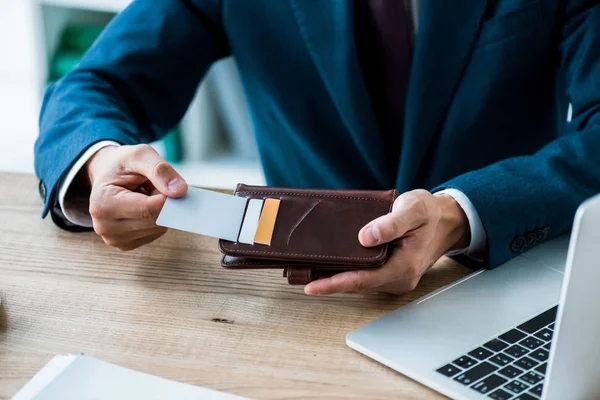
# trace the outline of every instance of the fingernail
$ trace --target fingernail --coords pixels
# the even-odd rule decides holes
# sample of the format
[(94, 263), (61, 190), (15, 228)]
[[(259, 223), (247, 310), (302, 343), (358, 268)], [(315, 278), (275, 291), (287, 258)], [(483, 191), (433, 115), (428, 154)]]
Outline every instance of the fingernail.
[(375, 231), (372, 226), (369, 226), (363, 231), (362, 238), (363, 245), (368, 246), (372, 246), (376, 245), (379, 241)]
[(304, 289), (304, 293), (309, 296), (319, 295), (319, 293), (312, 290), (312, 285), (306, 285)]
[(185, 186), (185, 183), (181, 178), (177, 177), (168, 182), (168, 186), (169, 190), (175, 192), (182, 190)]

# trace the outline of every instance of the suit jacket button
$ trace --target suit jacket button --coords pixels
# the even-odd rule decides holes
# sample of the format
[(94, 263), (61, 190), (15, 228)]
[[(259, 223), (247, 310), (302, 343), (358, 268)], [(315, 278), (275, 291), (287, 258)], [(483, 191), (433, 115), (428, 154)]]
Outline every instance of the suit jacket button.
[(512, 251), (517, 252), (521, 251), (526, 244), (526, 239), (522, 236), (518, 236), (512, 241), (511, 246)]
[(551, 232), (551, 228), (550, 227), (546, 227), (542, 229), (543, 235), (543, 239), (541, 240), (545, 240), (549, 238)]
[(46, 187), (43, 181), (41, 179), (39, 182), (38, 188), (39, 194), (43, 202), (44, 201), (45, 203), (46, 197)]
[(543, 241), (544, 239), (544, 234), (543, 230), (539, 229), (540, 230), (536, 230), (535, 233), (536, 241), (539, 242)]
[(525, 235), (526, 242), (526, 246), (528, 247), (533, 245), (537, 242), (535, 233), (531, 232)]

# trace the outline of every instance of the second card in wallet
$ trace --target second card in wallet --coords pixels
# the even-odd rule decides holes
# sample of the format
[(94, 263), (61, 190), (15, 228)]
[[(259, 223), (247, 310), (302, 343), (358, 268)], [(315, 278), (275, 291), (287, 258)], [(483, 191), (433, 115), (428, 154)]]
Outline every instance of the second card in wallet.
[(177, 199), (168, 198), (157, 220), (157, 225), (236, 242), (244, 215), (247, 199), (230, 195), (207, 190), (190, 187), (184, 197)]

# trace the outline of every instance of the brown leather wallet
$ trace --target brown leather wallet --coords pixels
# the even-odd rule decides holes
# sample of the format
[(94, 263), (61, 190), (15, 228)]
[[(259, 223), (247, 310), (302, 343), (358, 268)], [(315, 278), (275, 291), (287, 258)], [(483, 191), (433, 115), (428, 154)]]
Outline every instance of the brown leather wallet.
[(389, 213), (398, 194), (396, 190), (380, 191), (292, 189), (288, 188), (253, 186), (239, 184), (234, 194), (241, 197), (261, 199), (272, 198), (280, 199), (279, 209), (270, 246), (259, 244), (250, 245), (223, 240), (219, 240), (219, 249), (223, 253), (222, 266), (229, 269), (283, 269), (289, 283), (293, 285), (303, 285), (320, 278), (344, 271), (373, 268), (383, 265), (388, 258), (392, 246), (387, 244), (371, 248), (363, 247), (358, 240), (358, 233), (362, 227), (375, 218)]

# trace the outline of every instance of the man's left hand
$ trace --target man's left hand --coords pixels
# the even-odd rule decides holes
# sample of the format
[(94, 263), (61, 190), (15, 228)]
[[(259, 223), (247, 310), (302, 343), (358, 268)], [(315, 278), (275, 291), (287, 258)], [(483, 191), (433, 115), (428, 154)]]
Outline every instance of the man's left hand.
[(346, 272), (312, 282), (305, 287), (305, 293), (309, 295), (344, 293), (361, 293), (382, 292), (398, 294), (410, 291), (416, 287), (422, 276), (439, 258), (449, 251), (466, 248), (470, 241), (470, 230), (467, 216), (457, 202), (450, 195), (435, 196), (425, 190), (414, 190), (400, 195), (396, 200), (390, 213), (372, 221), (362, 228), (358, 236), (362, 246), (371, 247), (390, 242), (394, 245), (390, 258), (381, 268)]

